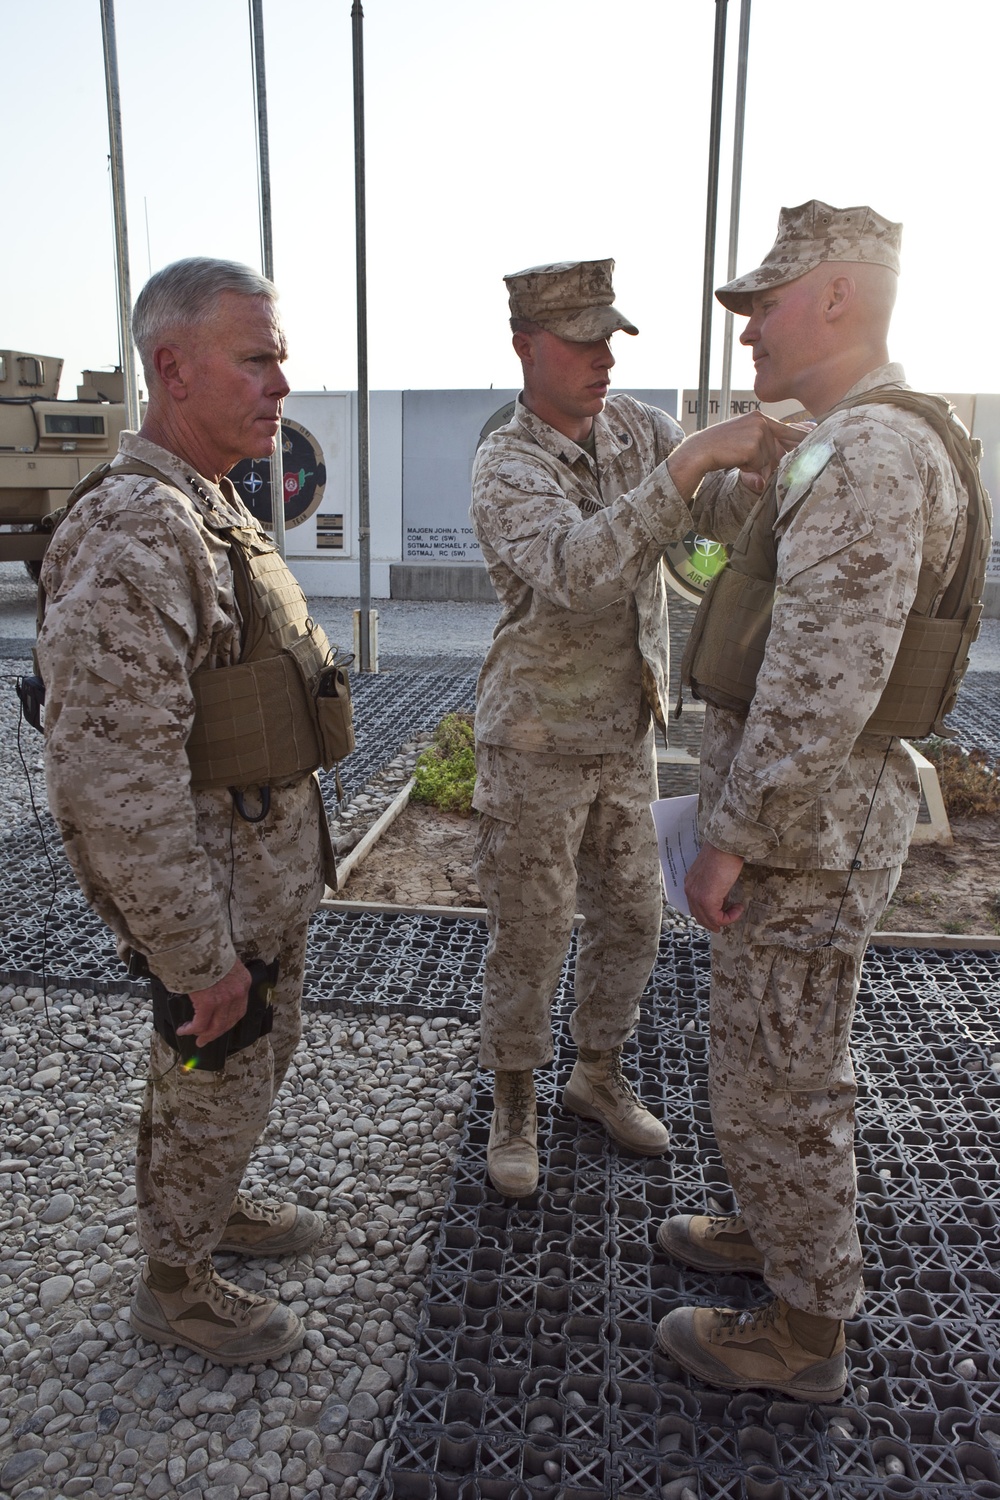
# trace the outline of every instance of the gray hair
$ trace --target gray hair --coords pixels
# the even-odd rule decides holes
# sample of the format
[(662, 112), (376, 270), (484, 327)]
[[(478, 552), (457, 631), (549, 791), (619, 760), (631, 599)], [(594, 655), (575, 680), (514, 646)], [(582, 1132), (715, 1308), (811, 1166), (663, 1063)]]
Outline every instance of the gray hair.
[(139, 352), (148, 385), (153, 377), (152, 356), (156, 346), (169, 333), (178, 328), (196, 326), (205, 322), (212, 316), (221, 295), (226, 292), (276, 301), (279, 293), (272, 282), (246, 265), (231, 261), (202, 257), (191, 257), (170, 264), (153, 275), (139, 294), (132, 314), (132, 335)]

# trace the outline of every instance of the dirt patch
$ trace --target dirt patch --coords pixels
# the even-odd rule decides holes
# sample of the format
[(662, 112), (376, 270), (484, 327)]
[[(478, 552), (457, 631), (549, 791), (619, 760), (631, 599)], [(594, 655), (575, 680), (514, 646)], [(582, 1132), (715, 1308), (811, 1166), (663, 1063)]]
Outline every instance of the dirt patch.
[(426, 804), (410, 803), (390, 826), (339, 891), (339, 898), (376, 904), (460, 906), (482, 906), (481, 898), (471, 872), (477, 819), (442, 811)]
[(1000, 816), (965, 818), (952, 816), (949, 820), (954, 838), (953, 845), (912, 844), (897, 890), (878, 927), (883, 931), (995, 936), (1000, 935)]
[[(951, 819), (954, 845), (919, 844), (912, 846), (894, 897), (879, 925), (882, 931), (997, 936), (1000, 932), (1000, 816)], [(339, 895), (346, 900), (404, 905), (481, 906), (482, 902), (471, 871), (477, 819), (439, 811), (427, 805), (409, 804), (347, 881)]]

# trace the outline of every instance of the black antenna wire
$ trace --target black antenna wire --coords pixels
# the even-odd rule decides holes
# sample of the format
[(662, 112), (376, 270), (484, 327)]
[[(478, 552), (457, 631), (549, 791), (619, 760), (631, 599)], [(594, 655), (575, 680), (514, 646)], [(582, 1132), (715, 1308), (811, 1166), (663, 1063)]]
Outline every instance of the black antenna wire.
[(841, 898), (833, 927), (824, 947), (832, 946), (833, 941), (853, 875), (854, 871), (857, 867), (859, 856), (870, 819), (878, 789), (887, 764), (888, 756), (892, 747), (891, 737), (885, 753), (871, 797), (865, 820), (845, 886)]
[[(26, 719), (22, 691), (26, 679), (19, 677), (17, 681), (19, 709), (16, 739), (18, 755), (26, 780), (31, 808), (38, 831), (50, 877), (50, 897), (43, 917), (41, 945), (41, 981), (44, 1017), (44, 1027), (56, 1040), (60, 1039), (60, 1033), (53, 1024), (49, 1009), (47, 957), (48, 951), (49, 926), (58, 896), (58, 874), (48, 846), (43, 822), (36, 802), (30, 770), (25, 757), (21, 740), (21, 728)], [(112, 1056), (110, 1060), (117, 1069), (125, 1071), (123, 1061)], [(92, 1003), (92, 1016), (88, 1025), (92, 1025), (97, 1013), (96, 1003)], [(87, 1041), (93, 1043), (95, 1039), (92, 1035), (88, 1035)], [(32, 724), (33, 728), (40, 729), (40, 724)]]
[(47, 988), (47, 962), (48, 928), (58, 895), (58, 875), (46, 841), (44, 827), (37, 805), (30, 771), (22, 747), (21, 734), (22, 726), (25, 721), (24, 705), (21, 695), (23, 678), (19, 677), (17, 681), (19, 709), (16, 738), (18, 755), (26, 780), (31, 808), (37, 826), (50, 876), (50, 894), (42, 925), (41, 964), (42, 997), (46, 1028), (55, 1035), (52, 1025), (49, 1010)]

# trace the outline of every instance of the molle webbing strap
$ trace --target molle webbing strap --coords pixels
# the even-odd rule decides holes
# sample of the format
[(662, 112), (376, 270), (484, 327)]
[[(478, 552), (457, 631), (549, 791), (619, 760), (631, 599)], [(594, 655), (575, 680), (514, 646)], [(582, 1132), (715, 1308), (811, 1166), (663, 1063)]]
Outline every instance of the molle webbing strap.
[[(345, 669), (336, 673), (339, 692), (324, 703), (325, 716), (318, 715), (315, 697), (320, 677), (336, 659), (324, 632), (310, 619), (304, 594), (271, 541), (252, 526), (214, 529), (228, 545), (235, 595), (241, 618), (240, 661), (236, 665), (197, 669), (190, 678), (196, 713), (186, 746), (193, 790), (261, 785), (311, 772), (321, 765), (328, 769), (353, 747), (349, 688)], [(108, 477), (134, 475), (152, 478), (174, 490), (177, 482), (153, 466), (128, 457), (124, 462), (102, 463), (78, 483), (59, 518)], [(338, 734), (331, 740), (330, 719)]]
[[(991, 507), (978, 470), (978, 451), (944, 399), (890, 386), (866, 392), (833, 410), (869, 404), (890, 404), (912, 412), (926, 420), (941, 440), (967, 494), (966, 531), (961, 554), (934, 617), (910, 611), (884, 692), (865, 727), (865, 733), (919, 737), (949, 734), (943, 720), (954, 705), (982, 613), (981, 597), (990, 542)], [(699, 609), (682, 661), (681, 678), (698, 696), (721, 707), (746, 712), (752, 702), (771, 624), (777, 556), (774, 528), (777, 518), (777, 488), (773, 476), (735, 543), (729, 564), (713, 579)], [(918, 580), (918, 598), (938, 591)]]
[(243, 621), (240, 659), (243, 663), (288, 647), (305, 633), (309, 624), (308, 611), (301, 588), (270, 541), (253, 530), (233, 528), (221, 534), (229, 543), (236, 595)]
[(222, 534), (228, 541), (235, 593), (243, 621), (240, 662), (233, 666), (197, 670), (190, 680), (197, 710), (186, 746), (194, 789), (260, 785), (333, 765), (326, 746), (321, 741), (314, 696), (319, 677), (334, 657), (324, 632), (311, 621), (301, 588), (269, 541), (252, 529), (233, 528)]
[(291, 655), (283, 653), (225, 668), (195, 672), (190, 680), (197, 710), (186, 748), (191, 768), (191, 783), (194, 790), (261, 785), (311, 771), (321, 764), (318, 740), (301, 673)]

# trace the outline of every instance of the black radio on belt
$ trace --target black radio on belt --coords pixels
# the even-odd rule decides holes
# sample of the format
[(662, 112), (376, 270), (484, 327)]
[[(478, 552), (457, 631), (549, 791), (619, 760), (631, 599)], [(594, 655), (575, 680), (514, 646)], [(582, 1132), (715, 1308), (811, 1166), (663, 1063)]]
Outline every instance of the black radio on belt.
[(204, 1072), (220, 1072), (224, 1070), (227, 1057), (244, 1049), (271, 1032), (273, 1025), (273, 1008), (271, 997), (278, 977), (279, 960), (266, 964), (260, 959), (242, 960), (252, 977), (246, 1012), (234, 1026), (205, 1046), (198, 1048), (194, 1034), (179, 1035), (178, 1030), (194, 1017), (194, 1008), (188, 995), (169, 991), (157, 977), (150, 972), (154, 1029), (178, 1055), (184, 1068)]

